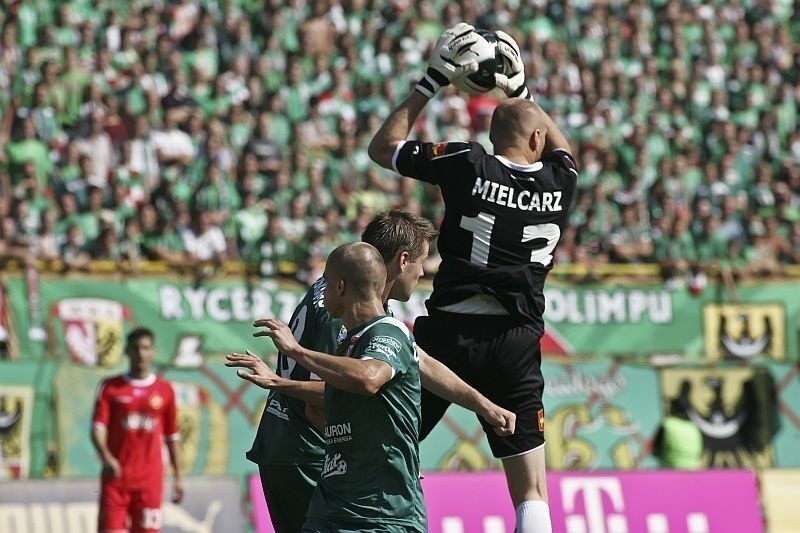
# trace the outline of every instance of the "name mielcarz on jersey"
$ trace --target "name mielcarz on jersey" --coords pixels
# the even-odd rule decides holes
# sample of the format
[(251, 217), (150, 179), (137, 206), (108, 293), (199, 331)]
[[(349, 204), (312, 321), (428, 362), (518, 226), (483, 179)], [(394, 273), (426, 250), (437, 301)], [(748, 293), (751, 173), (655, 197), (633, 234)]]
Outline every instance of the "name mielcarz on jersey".
[(548, 211), (553, 212), (564, 210), (561, 203), (562, 191), (542, 192), (542, 193), (523, 190), (518, 192), (512, 187), (477, 177), (472, 192), (472, 196), (480, 196), (482, 200), (488, 201), (506, 207), (528, 211)]

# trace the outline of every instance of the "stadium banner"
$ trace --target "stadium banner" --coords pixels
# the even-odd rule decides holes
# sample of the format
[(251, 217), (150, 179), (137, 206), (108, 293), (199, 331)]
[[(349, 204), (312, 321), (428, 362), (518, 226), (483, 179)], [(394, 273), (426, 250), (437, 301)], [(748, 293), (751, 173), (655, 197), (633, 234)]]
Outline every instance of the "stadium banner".
[(760, 485), (761, 499), (767, 518), (770, 533), (795, 533), (800, 523), (800, 507), (798, 503), (798, 492), (800, 485), (800, 469), (784, 469), (780, 470), (768, 469), (760, 473)]
[[(145, 325), (156, 330), (159, 359), (184, 366), (195, 365), (201, 354), (220, 353), (249, 348), (262, 352), (273, 348), (269, 341), (253, 339), (252, 320), (272, 316), (287, 320), (305, 290), (302, 286), (264, 281), (249, 283), (242, 279), (206, 280), (200, 285), (183, 278), (165, 276), (122, 279), (86, 276), (57, 277), (45, 274), (39, 277), (37, 298), (32, 300), (25, 277), (10, 275), (5, 277), (5, 290), (10, 309), (10, 333), (16, 358), (62, 357), (87, 366), (113, 367), (121, 359), (124, 334), (135, 325)], [(717, 289), (710, 285), (697, 297), (685, 289), (669, 289), (661, 285), (561, 285), (554, 280), (545, 290), (547, 331), (542, 342), (544, 353), (565, 355), (618, 356), (680, 355), (712, 361), (730, 359), (745, 360), (800, 361), (800, 300), (793, 297), (797, 288), (794, 282), (778, 281), (744, 285), (738, 289), (741, 303), (735, 304), (721, 300)], [(424, 303), (430, 287), (421, 287), (408, 303), (392, 303), (395, 314), (408, 323), (425, 311)], [(31, 328), (45, 331), (45, 336), (28, 334)]]
[[(648, 448), (669, 404), (685, 392), (688, 405), (705, 436), (704, 466), (716, 468), (800, 468), (797, 444), (800, 438), (800, 364), (768, 363), (747, 366), (714, 364), (663, 368), (608, 359), (589, 360), (546, 358), (542, 365), (545, 378), (544, 415), (547, 460), (550, 471), (651, 469), (659, 467)], [(89, 368), (69, 361), (48, 359), (40, 361), (0, 361), (0, 467), (2, 479), (31, 478), (76, 478), (97, 476), (99, 463), (90, 440), (90, 423), (96, 391), (101, 380), (126, 369)], [(256, 467), (243, 457), (250, 447), (267, 397), (265, 391), (237, 377), (218, 355), (203, 357), (201, 367), (158, 366), (155, 371), (174, 383), (178, 401), (183, 471), (190, 475), (247, 475)], [(420, 445), (421, 467), (429, 471), (481, 471), (499, 469), (501, 464), (492, 457), (476, 415), (453, 405), (433, 431)]]
[[(97, 530), (99, 478), (74, 480), (21, 481), (10, 483), (0, 483), (0, 530), (4, 533), (85, 533)], [(218, 531), (245, 531), (246, 523), (241, 507), (239, 479), (228, 476), (213, 477), (189, 477), (184, 479), (184, 499), (178, 506), (164, 499), (162, 533), (200, 533)], [(170, 495), (168, 483), (164, 494)]]
[[(651, 533), (705, 533), (739, 531), (764, 532), (755, 473), (745, 470), (717, 470), (700, 472), (663, 471), (655, 472), (589, 472), (577, 474), (548, 473), (548, 484), (553, 531), (596, 533), (635, 531)], [(500, 471), (464, 473), (425, 472), (421, 482), (425, 498), (430, 533), (503, 533), (514, 529), (515, 517), (504, 476)], [(250, 497), (256, 533), (273, 533), (258, 476), (253, 474), (250, 478)]]
[[(201, 286), (177, 277), (118, 279), (79, 277), (66, 279), (43, 276), (39, 280), (42, 321), (46, 334), (46, 342), (35, 342), (22, 333), (30, 327), (29, 298), (24, 279), (9, 277), (4, 281), (12, 313), (12, 328), (20, 360), (47, 356), (67, 359), (86, 366), (114, 367), (121, 362), (125, 334), (134, 326), (147, 326), (155, 331), (158, 362), (186, 366), (197, 366), (203, 354), (220, 354), (251, 349), (259, 353), (274, 351), (271, 341), (253, 338), (252, 322), (258, 318), (277, 317), (287, 322), (306, 289), (296, 284), (278, 284), (270, 282), (247, 284), (241, 278), (204, 282)], [(425, 292), (419, 292), (407, 303), (393, 303), (392, 309), (399, 318), (413, 317), (424, 312)]]

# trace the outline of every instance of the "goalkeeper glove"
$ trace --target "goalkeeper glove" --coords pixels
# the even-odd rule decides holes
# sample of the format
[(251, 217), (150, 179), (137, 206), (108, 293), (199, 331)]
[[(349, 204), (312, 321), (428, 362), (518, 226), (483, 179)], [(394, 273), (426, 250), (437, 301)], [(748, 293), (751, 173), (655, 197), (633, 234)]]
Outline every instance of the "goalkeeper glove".
[(460, 53), (478, 40), (478, 36), (471, 25), (462, 22), (444, 32), (435, 45), (433, 55), (430, 60), (425, 74), (416, 85), (416, 90), (426, 97), (431, 98), (440, 88), (449, 84), (454, 80), (478, 70), (478, 63), (474, 58), (461, 56)]
[(519, 97), (533, 100), (532, 96), (525, 84), (524, 64), (522, 60), (519, 47), (513, 38), (510, 35), (498, 29), (495, 33), (497, 42), (498, 53), (502, 59), (502, 65), (501, 72), (495, 73), (495, 82), (497, 87), (503, 90), (508, 97)]

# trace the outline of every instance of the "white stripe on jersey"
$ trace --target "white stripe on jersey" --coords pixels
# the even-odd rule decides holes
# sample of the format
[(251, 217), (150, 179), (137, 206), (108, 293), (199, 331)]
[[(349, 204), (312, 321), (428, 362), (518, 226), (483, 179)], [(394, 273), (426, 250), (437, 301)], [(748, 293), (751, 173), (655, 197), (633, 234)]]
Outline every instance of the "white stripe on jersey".
[(393, 169), (400, 175), (400, 171), (398, 170), (396, 162), (399, 154), (404, 145), (407, 141), (403, 141), (399, 142), (392, 156), (392, 161), (391, 159)]
[(471, 150), (468, 148), (463, 150), (462, 150), (449, 154), (444, 154), (440, 156), (437, 156), (431, 157), (431, 161), (437, 160), (457, 155), (468, 152)]
[(500, 161), (503, 165), (514, 170), (526, 172), (535, 172), (543, 169), (543, 164), (540, 160), (532, 164), (520, 164), (510, 161), (503, 156), (498, 155), (493, 156)]
[[(558, 151), (562, 152), (567, 155), (574, 165), (575, 161), (571, 153), (570, 153), (566, 150), (562, 148), (559, 148), (552, 151), (554, 152)], [(578, 175), (578, 171), (574, 168), (569, 166), (569, 170), (573, 172), (577, 177)]]

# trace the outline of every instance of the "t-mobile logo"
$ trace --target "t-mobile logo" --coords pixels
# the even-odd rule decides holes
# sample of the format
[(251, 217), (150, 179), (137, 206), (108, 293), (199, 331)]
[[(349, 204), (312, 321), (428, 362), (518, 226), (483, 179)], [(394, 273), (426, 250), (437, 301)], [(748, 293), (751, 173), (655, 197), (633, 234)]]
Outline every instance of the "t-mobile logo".
[[(501, 516), (485, 516), (482, 521), (482, 529), (480, 533), (505, 533), (507, 530), (505, 522)], [(449, 516), (443, 518), (441, 522), (441, 533), (464, 533), (467, 531), (462, 518), (455, 516)]]
[[(630, 533), (628, 519), (625, 514), (625, 503), (622, 489), (619, 479), (612, 477), (573, 477), (562, 480), (560, 485), (567, 533)], [(656, 512), (646, 515), (646, 524), (635, 524), (632, 530), (650, 533), (670, 533), (668, 517), (664, 514)], [(707, 516), (703, 513), (689, 513), (686, 517), (686, 528), (689, 533), (709, 533)], [(584, 514), (577, 514), (576, 509), (581, 497), (583, 502)], [(603, 506), (604, 496), (610, 501), (611, 506), (610, 513)]]

